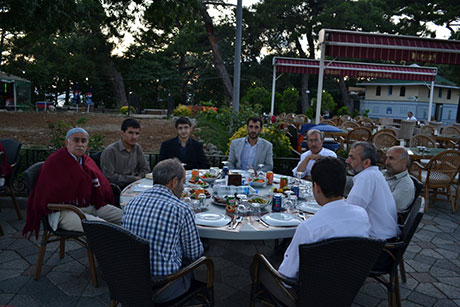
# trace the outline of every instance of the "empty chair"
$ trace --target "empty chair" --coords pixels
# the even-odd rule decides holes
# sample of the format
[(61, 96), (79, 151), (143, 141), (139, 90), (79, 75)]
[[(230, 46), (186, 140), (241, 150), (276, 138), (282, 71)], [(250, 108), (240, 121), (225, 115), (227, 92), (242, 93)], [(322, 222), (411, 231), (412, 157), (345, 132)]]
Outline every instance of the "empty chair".
[(390, 148), (390, 147), (399, 145), (400, 143), (399, 139), (397, 139), (392, 133), (382, 132), (384, 133), (379, 133), (373, 136), (372, 139), (373, 144), (375, 145), (377, 149), (381, 149)]
[(396, 137), (397, 135), (397, 131), (395, 129), (387, 128), (383, 128), (385, 129), (381, 129), (377, 131), (377, 132), (372, 135), (371, 140), (373, 140), (378, 134), (383, 133), (389, 133)]
[(375, 124), (372, 119), (365, 117), (363, 118), (359, 121), (360, 126), (365, 127), (367, 127), (371, 129), (371, 130), (374, 129), (375, 125)]
[(435, 129), (434, 127), (429, 125), (425, 125), (425, 126), (420, 127), (419, 132), (420, 134), (427, 135), (434, 135)]
[(320, 124), (325, 124), (333, 126), (336, 126), (336, 123), (334, 121), (330, 120), (322, 120), (321, 119)]
[(359, 127), (352, 129), (347, 135), (345, 142), (347, 145), (347, 149), (348, 149), (350, 145), (357, 141), (369, 141), (372, 135), (372, 134), (371, 130), (365, 127)]
[(432, 148), (436, 148), (436, 140), (433, 138), (427, 135), (423, 135), (419, 134), (420, 135), (415, 135), (411, 138), (410, 143), (410, 147), (425, 146), (423, 147)]
[(349, 128), (351, 129), (359, 127), (359, 124), (357, 122), (351, 121), (346, 121), (344, 122), (343, 122), (341, 126), (343, 129), (347, 129)]
[(398, 138), (400, 139), (404, 139), (408, 141), (410, 140), (414, 132), (416, 121), (410, 120), (401, 120), (400, 128), (398, 132)]
[(333, 123), (334, 121), (334, 126), (340, 126), (342, 123), (343, 122), (340, 117), (334, 116), (336, 117), (334, 117), (331, 119), (330, 119)]
[(199, 297), (201, 305), (196, 301), (197, 306), (212, 306), (214, 302), (213, 286), (214, 272), (214, 266), (212, 260), (207, 257), (202, 257), (173, 274), (156, 278), (151, 278), (149, 242), (135, 235), (123, 228), (109, 223), (97, 221), (83, 221), (82, 223), (91, 249), (95, 254), (103, 274), (104, 279), (108, 285), (112, 307), (120, 303), (124, 306), (154, 306), (154, 299), (156, 295), (163, 291), (176, 281), (204, 264), (207, 268), (207, 279), (205, 283), (193, 280), (189, 291), (172, 301), (157, 304), (163, 306), (182, 306), (193, 298)]
[(384, 126), (386, 128), (391, 127), (393, 124), (393, 119), (391, 118), (381, 118), (380, 120), (380, 124)]
[(0, 185), (0, 192), (7, 192), (11, 198), (15, 208), (18, 219), (21, 220), (22, 218), (22, 214), (20, 210), (19, 205), (15, 196), (14, 191), (13, 185), (19, 170), (19, 156), (22, 145), (21, 143), (13, 139), (2, 139), (0, 141), (5, 151), (6, 159), (7, 163), (11, 168), (10, 174), (5, 177), (5, 181), (3, 185)]
[[(343, 237), (345, 238), (334, 238), (310, 244), (299, 245), (299, 273), (298, 280), (284, 277), (273, 267), (263, 255), (259, 254), (255, 255), (251, 268), (252, 272), (252, 284), (250, 306), (255, 306), (256, 302), (269, 302), (277, 306), (350, 306), (365, 280), (379, 255), (382, 251), (385, 241), (366, 238)], [(292, 287), (290, 290), (286, 285)]]
[(458, 128), (454, 126), (450, 126), (446, 127), (442, 127), (440, 134), (444, 136), (460, 136), (460, 128)]

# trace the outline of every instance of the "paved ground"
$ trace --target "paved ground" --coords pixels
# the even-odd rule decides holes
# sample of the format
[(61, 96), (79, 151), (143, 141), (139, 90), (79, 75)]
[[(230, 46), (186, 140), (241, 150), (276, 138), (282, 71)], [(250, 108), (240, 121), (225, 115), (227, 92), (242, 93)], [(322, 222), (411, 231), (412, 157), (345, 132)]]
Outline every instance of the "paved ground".
[[(41, 278), (37, 281), (33, 280), (32, 274), (38, 254), (38, 242), (34, 239), (25, 239), (21, 234), (24, 221), (18, 221), (13, 210), (4, 207), (0, 213), (0, 223), (5, 233), (0, 239), (0, 305), (21, 306), (107, 306), (109, 302), (108, 290), (98, 270), (100, 285), (97, 289), (91, 285), (87, 262), (87, 252), (77, 244), (68, 243), (64, 259), (59, 259), (56, 243), (48, 246)], [(405, 260), (408, 277), (407, 283), (401, 284), (402, 306), (460, 306), (460, 212), (452, 214), (448, 203), (440, 202), (430, 206), (430, 212), (425, 215), (413, 241), (406, 252)], [(253, 255), (258, 252), (264, 253), (275, 263), (279, 264), (283, 252), (275, 250), (273, 241), (260, 241), (244, 242), (209, 240), (206, 254), (213, 258), (216, 270), (215, 283), (216, 306), (236, 306), (247, 305), (249, 301), (250, 283), (248, 269)], [(370, 278), (364, 285), (355, 300), (354, 306), (388, 306), (385, 289)]]

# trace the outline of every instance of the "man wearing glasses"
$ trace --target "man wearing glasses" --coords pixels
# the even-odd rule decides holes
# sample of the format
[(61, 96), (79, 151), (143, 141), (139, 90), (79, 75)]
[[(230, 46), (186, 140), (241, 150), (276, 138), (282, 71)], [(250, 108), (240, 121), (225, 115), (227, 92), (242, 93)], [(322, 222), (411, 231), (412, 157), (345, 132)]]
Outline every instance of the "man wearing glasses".
[(297, 173), (302, 173), (301, 177), (311, 181), (311, 170), (316, 160), (322, 157), (326, 157), (328, 156), (332, 157), (337, 158), (335, 152), (323, 147), (324, 137), (323, 132), (316, 129), (312, 129), (307, 132), (307, 142), (309, 150), (301, 155), (300, 161), (296, 167), (292, 170), (294, 176), (297, 176)]

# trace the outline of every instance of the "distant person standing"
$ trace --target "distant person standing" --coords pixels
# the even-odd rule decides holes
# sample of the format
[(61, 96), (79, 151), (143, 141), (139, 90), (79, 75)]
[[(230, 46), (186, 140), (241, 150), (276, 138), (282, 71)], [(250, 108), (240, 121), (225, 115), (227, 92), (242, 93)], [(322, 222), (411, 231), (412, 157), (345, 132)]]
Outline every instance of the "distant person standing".
[(406, 120), (410, 120), (417, 121), (417, 119), (410, 110), (408, 113), (408, 116)]

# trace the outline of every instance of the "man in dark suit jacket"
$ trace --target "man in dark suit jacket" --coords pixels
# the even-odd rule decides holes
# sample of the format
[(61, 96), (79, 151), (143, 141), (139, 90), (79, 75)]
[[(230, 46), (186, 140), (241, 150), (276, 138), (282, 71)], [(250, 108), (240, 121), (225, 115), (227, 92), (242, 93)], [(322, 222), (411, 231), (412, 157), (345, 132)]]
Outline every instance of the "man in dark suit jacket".
[(207, 158), (203, 151), (203, 144), (191, 138), (192, 126), (191, 121), (185, 117), (180, 117), (175, 123), (176, 130), (178, 136), (169, 140), (162, 142), (160, 150), (160, 161), (170, 158), (176, 157), (183, 163), (185, 163), (185, 169), (206, 169), (210, 166)]

